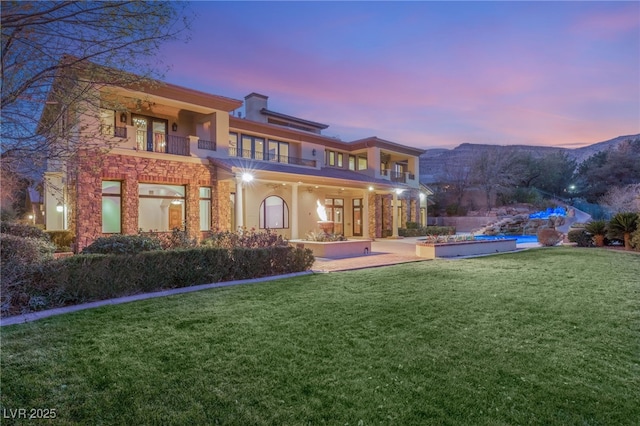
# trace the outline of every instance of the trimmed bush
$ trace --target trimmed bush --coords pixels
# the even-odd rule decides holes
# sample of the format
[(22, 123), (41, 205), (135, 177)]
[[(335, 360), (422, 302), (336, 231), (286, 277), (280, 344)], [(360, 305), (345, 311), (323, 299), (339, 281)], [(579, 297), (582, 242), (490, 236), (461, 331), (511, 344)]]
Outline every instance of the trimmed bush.
[(232, 250), (221, 248), (206, 248), (202, 247), (187, 249), (147, 251), (133, 254), (84, 254), (46, 262), (31, 270), (20, 288), (19, 296), (6, 299), (2, 315), (14, 314), (142, 293), (209, 283), (277, 275), (308, 270), (315, 261), (311, 250), (288, 247), (236, 248)]
[(51, 241), (56, 245), (56, 251), (71, 251), (71, 248), (74, 241), (74, 234), (70, 231), (67, 230), (63, 231), (45, 231), (48, 236), (49, 236)]
[(41, 229), (35, 226), (20, 223), (10, 222), (0, 222), (0, 233), (13, 235), (25, 238), (34, 238), (38, 239), (49, 240), (49, 236)]
[(412, 228), (401, 228), (397, 231), (399, 235), (405, 237), (412, 237), (432, 235), (452, 235), (456, 233), (455, 227), (447, 226), (426, 226), (428, 227)]
[(250, 231), (233, 232), (229, 231), (213, 232), (200, 244), (207, 247), (211, 247), (231, 249), (239, 247), (250, 248), (262, 248), (280, 246), (288, 246), (288, 243), (279, 235), (275, 231), (269, 230), (262, 232), (257, 232), (252, 230)]
[(134, 254), (149, 251), (154, 251), (163, 249), (158, 239), (140, 235), (113, 235), (106, 237), (101, 237), (97, 239), (91, 244), (83, 249), (82, 254)]
[(181, 248), (188, 248), (197, 247), (198, 243), (197, 239), (189, 237), (188, 233), (185, 230), (175, 229), (169, 233), (170, 232), (140, 232), (139, 235), (145, 237), (156, 240), (164, 250), (169, 250)]
[(23, 310), (16, 310), (15, 306), (21, 306), (28, 310), (35, 303), (27, 289), (32, 281), (32, 273), (44, 262), (53, 258), (55, 246), (45, 238), (26, 238), (14, 235), (1, 233), (0, 238), (0, 259), (2, 266), (2, 278), (0, 284), (0, 309), (2, 316), (21, 313)]
[(573, 229), (569, 230), (568, 235), (568, 240), (571, 242), (576, 243), (578, 247), (594, 247), (593, 236), (583, 228), (578, 229)]
[(563, 238), (563, 234), (555, 229), (549, 228), (540, 228), (537, 233), (537, 238), (539, 243), (544, 246), (549, 247), (555, 246), (561, 242)]

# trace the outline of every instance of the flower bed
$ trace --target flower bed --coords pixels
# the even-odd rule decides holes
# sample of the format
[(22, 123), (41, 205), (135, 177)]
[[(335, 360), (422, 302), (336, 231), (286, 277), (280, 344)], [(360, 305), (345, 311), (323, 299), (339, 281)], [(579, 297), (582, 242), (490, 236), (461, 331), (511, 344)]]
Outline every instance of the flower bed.
[(419, 239), (416, 244), (416, 256), (431, 259), (487, 254), (511, 251), (516, 250), (516, 238), (508, 238), (497, 240), (475, 240), (473, 236), (434, 236), (431, 238)]

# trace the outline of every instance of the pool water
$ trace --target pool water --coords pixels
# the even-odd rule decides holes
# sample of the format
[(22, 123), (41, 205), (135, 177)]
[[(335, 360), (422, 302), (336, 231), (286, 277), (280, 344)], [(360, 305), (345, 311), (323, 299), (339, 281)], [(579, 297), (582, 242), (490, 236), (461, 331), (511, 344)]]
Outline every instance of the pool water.
[(475, 238), (477, 240), (497, 240), (511, 238), (516, 238), (516, 244), (529, 243), (537, 243), (538, 241), (536, 235), (513, 235), (509, 236), (505, 235), (496, 236), (480, 235), (476, 235)]

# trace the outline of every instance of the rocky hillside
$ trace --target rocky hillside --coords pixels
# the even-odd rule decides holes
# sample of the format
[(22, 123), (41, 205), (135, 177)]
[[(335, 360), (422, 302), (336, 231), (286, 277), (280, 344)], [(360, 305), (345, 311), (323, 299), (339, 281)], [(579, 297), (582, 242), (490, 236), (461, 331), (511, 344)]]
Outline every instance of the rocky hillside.
[[(493, 145), (464, 143), (451, 150), (443, 149), (427, 150), (420, 158), (420, 181), (425, 184), (436, 182), (443, 171), (445, 165), (453, 162), (455, 164), (466, 164), (484, 150), (497, 148)], [(640, 134), (634, 135), (621, 136), (610, 140), (579, 148), (574, 149), (553, 147), (522, 145), (499, 146), (500, 149), (515, 149), (524, 152), (530, 153), (535, 156), (541, 156), (556, 152), (565, 152), (579, 163), (585, 160), (595, 153), (617, 147), (622, 142), (629, 139), (635, 139), (640, 138)]]

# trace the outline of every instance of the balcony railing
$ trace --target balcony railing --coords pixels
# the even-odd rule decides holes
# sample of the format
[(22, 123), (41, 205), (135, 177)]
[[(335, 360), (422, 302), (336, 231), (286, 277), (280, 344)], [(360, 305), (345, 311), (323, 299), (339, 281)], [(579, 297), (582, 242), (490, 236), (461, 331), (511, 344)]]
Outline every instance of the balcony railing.
[(316, 160), (312, 160), (282, 155), (277, 155), (266, 152), (260, 152), (249, 150), (240, 150), (233, 147), (229, 147), (229, 157), (238, 157), (257, 160), (299, 165), (301, 166), (316, 167)]
[(207, 150), (216, 151), (216, 142), (214, 141), (210, 141), (199, 139), (198, 142), (198, 148), (201, 149)]
[(126, 138), (127, 136), (127, 128), (125, 127), (121, 127), (110, 125), (102, 125), (101, 124), (100, 129), (101, 134), (109, 136), (113, 136), (121, 138)]
[(415, 180), (415, 175), (410, 172), (399, 172), (388, 169), (382, 169), (380, 172), (382, 176), (388, 177), (390, 181), (394, 182), (405, 183), (409, 180)]
[(145, 151), (171, 154), (175, 155), (190, 156), (190, 143), (188, 138), (172, 135), (167, 135), (163, 133), (153, 133), (150, 139), (147, 130), (136, 130), (136, 145), (138, 150)]

